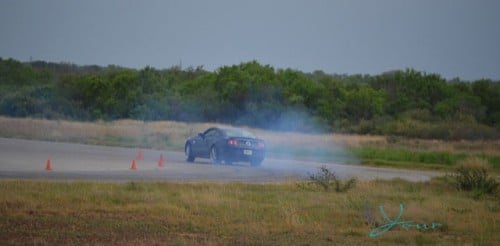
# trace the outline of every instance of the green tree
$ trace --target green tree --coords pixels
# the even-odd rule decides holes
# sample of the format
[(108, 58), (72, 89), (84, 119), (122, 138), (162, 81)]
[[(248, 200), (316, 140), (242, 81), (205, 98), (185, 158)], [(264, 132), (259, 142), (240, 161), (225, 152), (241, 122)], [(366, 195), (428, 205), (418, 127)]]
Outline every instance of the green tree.
[(486, 108), (485, 112), (485, 116), (482, 122), (483, 122), (489, 125), (493, 125), (500, 126), (500, 82), (494, 82), (490, 80), (483, 79), (476, 81), (472, 84), (472, 89), (474, 94), (479, 98), (482, 105)]
[(358, 122), (363, 119), (367, 120), (371, 120), (376, 116), (382, 114), (384, 110), (385, 98), (385, 94), (381, 91), (375, 90), (368, 86), (356, 86), (355, 89), (348, 91), (345, 106), (346, 114), (348, 118), (351, 122)]
[(447, 89), (446, 81), (442, 79), (439, 75), (433, 74), (428, 75), (408, 68), (406, 71), (397, 71), (383, 74), (377, 77), (371, 82), (371, 86), (377, 90), (380, 89), (386, 92), (387, 98), (387, 111), (390, 115), (395, 116), (403, 112), (414, 109), (427, 109), (432, 111), (435, 105), (447, 97)]

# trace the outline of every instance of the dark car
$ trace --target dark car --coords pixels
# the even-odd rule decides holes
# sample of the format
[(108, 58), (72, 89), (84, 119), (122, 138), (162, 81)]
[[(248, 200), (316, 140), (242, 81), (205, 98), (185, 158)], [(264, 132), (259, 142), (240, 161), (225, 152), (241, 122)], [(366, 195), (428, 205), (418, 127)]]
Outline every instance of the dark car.
[(265, 157), (266, 147), (264, 140), (258, 138), (246, 130), (235, 128), (212, 127), (201, 133), (186, 140), (185, 147), (186, 160), (189, 162), (193, 162), (197, 157), (204, 158), (209, 158), (216, 164), (224, 163), (229, 164), (242, 161), (246, 162), (250, 162), (252, 166), (260, 166)]

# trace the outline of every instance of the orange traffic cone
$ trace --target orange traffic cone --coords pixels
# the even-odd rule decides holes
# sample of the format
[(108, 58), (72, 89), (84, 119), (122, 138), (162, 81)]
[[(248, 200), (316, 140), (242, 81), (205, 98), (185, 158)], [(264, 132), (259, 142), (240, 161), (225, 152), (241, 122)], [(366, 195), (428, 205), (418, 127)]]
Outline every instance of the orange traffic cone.
[(131, 169), (132, 170), (136, 170), (137, 169), (136, 164), (135, 158), (132, 162)]
[(143, 160), (143, 156), (142, 151), (139, 151), (138, 154), (137, 159), (139, 160)]
[(51, 163), (50, 159), (48, 159), (46, 163), (46, 167), (45, 170), (47, 171), (51, 171), (52, 170)]
[(159, 167), (164, 167), (164, 159), (162, 154), (161, 153), (160, 158), (158, 164)]

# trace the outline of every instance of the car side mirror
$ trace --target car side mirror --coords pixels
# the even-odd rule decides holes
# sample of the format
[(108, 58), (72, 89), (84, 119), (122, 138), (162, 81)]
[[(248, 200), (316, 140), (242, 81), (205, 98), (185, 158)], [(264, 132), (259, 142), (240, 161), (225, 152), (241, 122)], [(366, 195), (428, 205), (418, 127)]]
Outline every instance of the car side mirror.
[(203, 140), (204, 136), (203, 133), (198, 133), (198, 136), (202, 138)]

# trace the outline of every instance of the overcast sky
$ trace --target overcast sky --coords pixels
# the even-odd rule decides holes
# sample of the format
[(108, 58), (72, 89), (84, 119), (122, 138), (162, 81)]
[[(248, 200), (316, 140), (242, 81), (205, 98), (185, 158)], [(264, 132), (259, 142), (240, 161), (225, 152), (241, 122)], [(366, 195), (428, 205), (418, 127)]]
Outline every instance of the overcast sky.
[(184, 68), (201, 66), (211, 71), (225, 65), (232, 65), (253, 60), (279, 68), (291, 68), (306, 72), (320, 70), (332, 74), (379, 74), (390, 70), (410, 68), (429, 73), (437, 73), (448, 79), (458, 77), (464, 80), (474, 80), (484, 78), (500, 80), (500, 0), (347, 0), (343, 1), (325, 0), (143, 0), (0, 0), (0, 57), (23, 61), (36, 60), (73, 63), (79, 65), (116, 65), (134, 68), (143, 68), (148, 65), (160, 69), (169, 68), (181, 64)]

